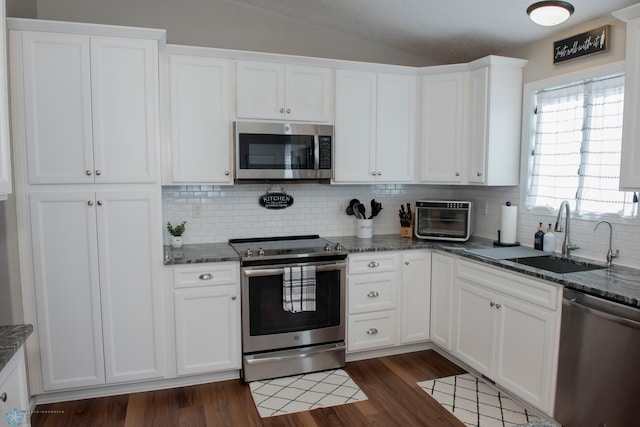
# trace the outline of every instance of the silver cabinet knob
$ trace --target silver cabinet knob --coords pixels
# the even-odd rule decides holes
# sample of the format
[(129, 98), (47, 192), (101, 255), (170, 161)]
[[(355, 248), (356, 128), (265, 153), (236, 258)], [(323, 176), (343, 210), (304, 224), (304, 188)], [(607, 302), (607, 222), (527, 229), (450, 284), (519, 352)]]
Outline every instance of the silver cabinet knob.
[(94, 202), (90, 200), (87, 202), (88, 206), (93, 206)]
[(229, 176), (230, 174), (230, 172), (229, 171), (225, 171), (225, 176)]
[(102, 206), (104, 204), (102, 200), (98, 200), (97, 203), (98, 206)]
[(372, 176), (376, 176), (377, 174), (375, 171), (371, 173)]
[(4, 393), (0, 394), (0, 401), (5, 402), (7, 401), (8, 397), (6, 392), (2, 392)]
[(409, 261), (405, 261), (405, 265), (410, 265), (410, 262)]
[(379, 263), (375, 261), (372, 261), (368, 263), (368, 267), (373, 268), (379, 267)]
[(237, 297), (234, 295), (233, 295), (230, 297), (232, 298), (230, 299), (235, 301)]
[(199, 279), (202, 280), (212, 280), (214, 276), (210, 273), (204, 273), (200, 275), (199, 274)]
[(460, 172), (456, 172), (455, 175), (456, 176), (460, 176)]
[(496, 309), (500, 309), (501, 308), (501, 304), (496, 304)]
[(495, 303), (494, 302), (490, 302), (490, 307), (494, 307), (495, 305)]
[(282, 113), (284, 113), (284, 108), (280, 108), (279, 112)]
[(291, 109), (288, 108), (286, 111), (286, 113), (291, 113)]
[(382, 174), (381, 170), (380, 172), (379, 170), (377, 173), (378, 176), (381, 176)]
[(366, 334), (370, 335), (374, 335), (378, 333), (378, 330), (375, 328), (371, 328), (366, 331)]
[(483, 175), (482, 174), (481, 172), (477, 172), (477, 176), (479, 177)]
[(370, 291), (367, 295), (368, 297), (373, 298), (380, 296), (378, 295), (380, 294), (376, 291)]
[(90, 170), (86, 170), (85, 173), (87, 176), (91, 176), (92, 175), (92, 171)]
[(96, 170), (95, 173), (97, 175), (101, 175), (102, 171), (101, 173), (101, 170)]

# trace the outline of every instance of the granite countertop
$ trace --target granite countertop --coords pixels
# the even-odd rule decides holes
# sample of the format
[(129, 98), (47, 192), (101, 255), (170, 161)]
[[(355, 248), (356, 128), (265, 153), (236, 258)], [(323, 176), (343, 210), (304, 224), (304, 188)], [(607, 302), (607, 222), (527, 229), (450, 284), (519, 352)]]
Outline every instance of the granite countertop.
[(33, 331), (33, 326), (29, 324), (25, 325), (14, 325), (0, 326), (0, 371), (4, 368), (9, 361)]
[[(640, 309), (640, 270), (622, 266), (614, 265), (610, 268), (573, 273), (559, 274), (504, 260), (492, 259), (468, 251), (470, 250), (494, 247), (491, 239), (474, 237), (466, 242), (433, 241), (410, 238), (402, 238), (399, 234), (377, 235), (370, 239), (364, 239), (353, 236), (333, 236), (324, 238), (334, 243), (339, 243), (350, 253), (359, 253), (383, 251), (426, 249), (442, 251), (552, 282), (576, 290)], [(165, 265), (231, 261), (240, 261), (240, 257), (227, 242), (221, 243), (185, 245), (177, 250), (165, 245)], [(572, 258), (593, 262), (573, 255)]]

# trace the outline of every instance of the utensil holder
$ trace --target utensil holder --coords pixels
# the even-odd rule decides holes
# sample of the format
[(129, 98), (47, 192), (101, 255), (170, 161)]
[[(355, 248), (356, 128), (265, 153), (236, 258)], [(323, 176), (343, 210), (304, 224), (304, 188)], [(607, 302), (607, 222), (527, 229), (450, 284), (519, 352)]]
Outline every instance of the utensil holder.
[(373, 238), (373, 219), (356, 219), (356, 236), (359, 238)]
[(412, 227), (401, 227), (400, 232), (401, 237), (405, 238), (409, 238), (413, 237), (413, 231)]

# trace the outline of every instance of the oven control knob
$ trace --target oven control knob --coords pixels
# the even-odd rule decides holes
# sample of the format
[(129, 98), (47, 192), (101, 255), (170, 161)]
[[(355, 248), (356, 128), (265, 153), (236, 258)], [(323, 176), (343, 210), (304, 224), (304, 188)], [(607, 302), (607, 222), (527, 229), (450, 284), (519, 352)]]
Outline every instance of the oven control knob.
[(253, 252), (250, 248), (246, 250), (245, 255), (245, 256), (249, 257), (253, 256)]
[(258, 251), (258, 256), (264, 256), (265, 254), (264, 250), (262, 249), (264, 248), (259, 248)]
[(335, 248), (336, 251), (341, 251), (343, 250), (343, 246), (339, 243), (336, 243)]
[(324, 248), (324, 251), (328, 251), (327, 252), (332, 250), (332, 248), (330, 244), (328, 242)]

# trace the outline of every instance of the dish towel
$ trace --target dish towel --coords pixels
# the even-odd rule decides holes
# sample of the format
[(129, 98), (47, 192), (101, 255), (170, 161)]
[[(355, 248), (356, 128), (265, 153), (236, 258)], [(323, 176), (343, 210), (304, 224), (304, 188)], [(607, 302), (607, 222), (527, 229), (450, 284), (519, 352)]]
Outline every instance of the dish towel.
[(304, 266), (284, 267), (283, 284), (283, 309), (292, 313), (296, 313), (304, 311), (316, 311), (316, 267), (312, 265), (310, 266)]

